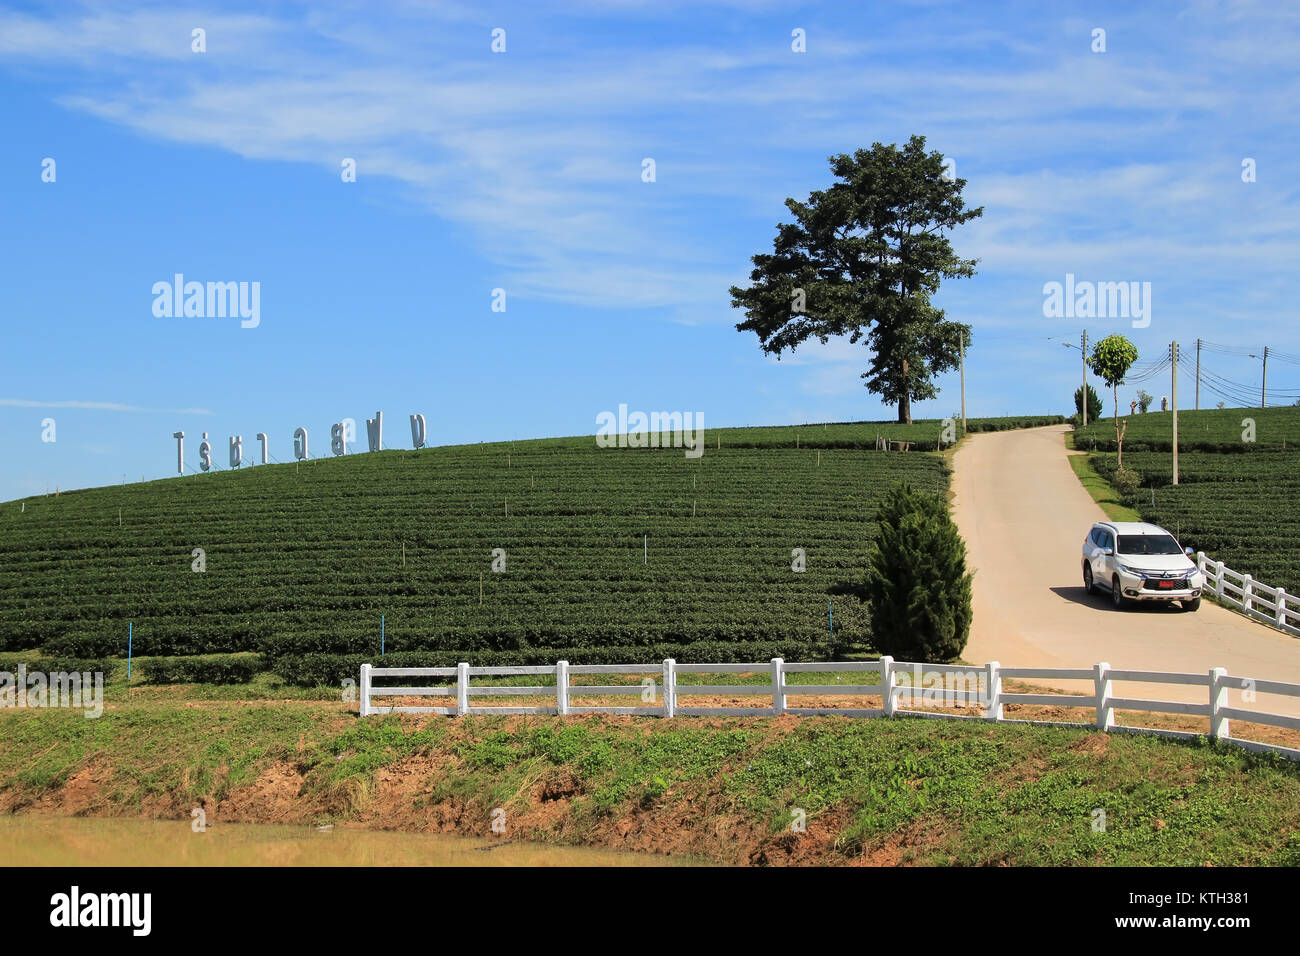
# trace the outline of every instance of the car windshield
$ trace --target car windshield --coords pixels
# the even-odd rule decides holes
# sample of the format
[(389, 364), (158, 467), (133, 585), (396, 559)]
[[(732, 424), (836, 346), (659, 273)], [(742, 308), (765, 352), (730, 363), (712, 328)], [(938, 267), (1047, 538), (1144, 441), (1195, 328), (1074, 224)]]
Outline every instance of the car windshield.
[(1120, 535), (1118, 539), (1119, 544), (1118, 553), (1129, 555), (1174, 555), (1184, 553), (1172, 536), (1167, 535)]

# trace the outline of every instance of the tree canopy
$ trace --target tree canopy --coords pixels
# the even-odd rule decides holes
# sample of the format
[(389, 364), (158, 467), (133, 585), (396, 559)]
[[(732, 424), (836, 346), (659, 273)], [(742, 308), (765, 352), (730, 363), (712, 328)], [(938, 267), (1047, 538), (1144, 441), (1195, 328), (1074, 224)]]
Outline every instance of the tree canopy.
[(1114, 416), (1117, 446), (1117, 467), (1122, 467), (1122, 445), (1127, 423), (1121, 428), (1118, 416), (1117, 386), (1122, 383), (1129, 370), (1138, 357), (1136, 346), (1123, 335), (1112, 334), (1095, 343), (1092, 352), (1086, 361), (1090, 370), (1112, 388), (1115, 411)]

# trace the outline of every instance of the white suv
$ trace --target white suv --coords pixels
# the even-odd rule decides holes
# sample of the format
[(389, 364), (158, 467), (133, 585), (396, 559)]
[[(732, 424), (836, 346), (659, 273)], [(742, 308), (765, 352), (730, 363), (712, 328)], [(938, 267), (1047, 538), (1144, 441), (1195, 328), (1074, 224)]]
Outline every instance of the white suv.
[(1148, 523), (1107, 521), (1093, 526), (1082, 547), (1082, 563), (1084, 586), (1090, 595), (1101, 589), (1109, 591), (1114, 607), (1121, 608), (1129, 601), (1179, 601), (1183, 610), (1194, 611), (1199, 608), (1204, 577), (1191, 558), (1192, 548), (1184, 550), (1166, 529)]

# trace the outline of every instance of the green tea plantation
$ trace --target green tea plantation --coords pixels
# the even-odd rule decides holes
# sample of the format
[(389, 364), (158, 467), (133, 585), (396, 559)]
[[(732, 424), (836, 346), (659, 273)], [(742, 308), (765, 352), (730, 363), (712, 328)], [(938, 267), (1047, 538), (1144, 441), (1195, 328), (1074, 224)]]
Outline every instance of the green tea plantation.
[[(590, 437), (358, 454), (27, 498), (0, 506), (0, 657), (124, 658), (130, 624), (132, 655), (173, 660), (153, 665), (159, 680), (243, 680), (262, 667), (300, 684), (335, 683), (382, 653), (390, 665), (650, 661), (672, 656), (685, 662), (823, 658), (861, 643), (866, 621), (856, 593), (875, 530), (874, 514), (882, 495), (898, 480), (937, 494), (947, 489), (943, 459), (935, 454), (874, 451), (877, 433), (934, 447), (941, 440), (941, 422), (866, 424), (708, 431), (704, 456), (690, 459), (679, 449), (598, 448)], [(1059, 419), (971, 420), (971, 430), (1055, 422)]]

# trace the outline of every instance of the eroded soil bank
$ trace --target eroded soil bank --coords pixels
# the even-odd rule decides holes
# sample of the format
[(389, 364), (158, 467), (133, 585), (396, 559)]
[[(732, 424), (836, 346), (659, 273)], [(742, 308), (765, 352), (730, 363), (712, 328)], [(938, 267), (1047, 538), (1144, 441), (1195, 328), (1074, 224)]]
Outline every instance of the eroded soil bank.
[(112, 706), (99, 720), (57, 711), (0, 713), (0, 812), (189, 821), (197, 808), (212, 822), (312, 825), (461, 835), (662, 854), (700, 861), (743, 865), (1300, 864), (1300, 768), (1281, 760), (1210, 745), (1064, 729), (911, 719), (797, 718), (655, 719), (590, 715), (572, 717), (358, 718), (338, 704), (210, 701), (179, 706), (161, 702)]

